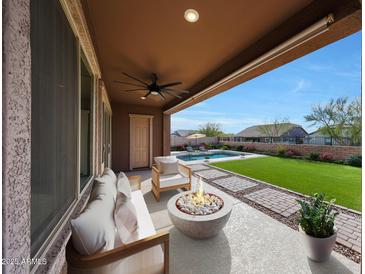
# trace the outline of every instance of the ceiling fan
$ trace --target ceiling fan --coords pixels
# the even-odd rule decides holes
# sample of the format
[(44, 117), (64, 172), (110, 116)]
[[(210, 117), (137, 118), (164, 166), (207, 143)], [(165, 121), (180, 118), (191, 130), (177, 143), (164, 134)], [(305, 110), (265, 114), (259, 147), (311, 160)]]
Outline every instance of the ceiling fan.
[(162, 100), (166, 100), (166, 96), (163, 94), (168, 94), (177, 98), (182, 98), (181, 96), (175, 93), (190, 93), (186, 90), (176, 89), (171, 87), (182, 84), (181, 80), (179, 81), (163, 84), (157, 84), (158, 79), (157, 75), (152, 72), (151, 83), (148, 83), (137, 78), (127, 73), (123, 72), (123, 76), (124, 75), (135, 81), (135, 83), (128, 82), (116, 80), (114, 82), (121, 84), (128, 85), (135, 87), (136, 88), (124, 90), (122, 91), (146, 91), (147, 93), (140, 98), (143, 100), (147, 99), (148, 96), (153, 95), (159, 96)]

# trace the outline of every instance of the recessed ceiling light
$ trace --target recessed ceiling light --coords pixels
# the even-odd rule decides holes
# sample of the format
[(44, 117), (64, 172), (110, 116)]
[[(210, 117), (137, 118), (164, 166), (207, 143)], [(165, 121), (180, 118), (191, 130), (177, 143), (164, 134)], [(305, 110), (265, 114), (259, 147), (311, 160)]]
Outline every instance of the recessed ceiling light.
[(144, 100), (148, 97), (143, 96), (139, 98), (143, 99), (141, 100)]
[(189, 22), (193, 23), (197, 21), (198, 21), (199, 17), (199, 13), (195, 10), (193, 9), (189, 9), (185, 11), (184, 16), (185, 20)]
[(156, 91), (152, 91), (151, 94), (153, 95), (157, 95), (160, 94)]

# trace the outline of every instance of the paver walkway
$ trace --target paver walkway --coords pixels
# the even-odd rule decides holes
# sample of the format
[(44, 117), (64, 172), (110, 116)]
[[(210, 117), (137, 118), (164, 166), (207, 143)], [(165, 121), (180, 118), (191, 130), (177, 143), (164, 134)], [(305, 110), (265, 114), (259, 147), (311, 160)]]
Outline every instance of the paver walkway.
[(207, 169), (209, 170), (204, 170), (195, 172), (195, 174), (203, 178), (208, 179), (213, 179), (221, 177), (227, 176), (228, 174), (218, 170), (214, 169)]
[(244, 196), (248, 199), (269, 209), (285, 217), (288, 217), (299, 210), (301, 206), (297, 202), (295, 197), (270, 188), (266, 188), (256, 191)]
[(337, 217), (335, 223), (335, 224), (338, 229), (337, 242), (354, 250), (360, 253), (361, 253), (361, 220), (354, 217), (350, 215), (342, 213), (340, 213)]
[[(203, 164), (191, 165), (194, 174), (203, 178), (236, 194), (252, 188), (254, 191), (242, 196), (245, 198), (280, 215), (281, 217), (289, 218), (301, 208), (296, 201), (299, 197), (287, 193), (272, 185), (267, 185), (261, 182), (250, 179), (246, 179), (246, 177), (226, 171), (219, 170), (210, 166)], [(336, 225), (338, 232), (337, 243), (338, 243), (356, 252), (361, 253), (361, 216), (357, 217), (347, 214), (341, 212), (336, 219)], [(254, 188), (259, 185), (262, 186), (256, 190)]]
[(242, 178), (236, 177), (227, 177), (229, 178), (224, 178), (215, 180), (213, 181), (214, 183), (232, 191), (235, 192), (241, 191), (252, 187), (256, 186), (257, 184), (253, 182)]

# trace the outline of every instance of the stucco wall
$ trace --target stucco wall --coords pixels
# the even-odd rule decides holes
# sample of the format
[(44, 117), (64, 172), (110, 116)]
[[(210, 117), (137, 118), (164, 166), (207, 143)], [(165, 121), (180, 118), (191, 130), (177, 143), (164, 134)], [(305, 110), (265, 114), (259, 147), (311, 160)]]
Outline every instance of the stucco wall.
[[(30, 258), (30, 180), (31, 168), (30, 164), (31, 152), (31, 130), (30, 126), (31, 118), (31, 63), (30, 40), (30, 21), (29, 0), (3, 0), (3, 121), (3, 172), (2, 176), (3, 182), (2, 187), (3, 195), (2, 199), (3, 215), (3, 258), (12, 259)], [(21, 265), (7, 264), (3, 266), (3, 273), (27, 273), (29, 268), (26, 264)]]
[[(3, 186), (2, 206), (3, 210), (3, 259), (30, 259), (30, 247), (31, 243), (30, 234), (31, 179), (31, 67), (30, 30), (30, 0), (4, 0), (3, 5), (3, 120)], [(58, 232), (56, 236), (48, 247), (45, 256), (47, 264), (38, 266), (36, 273), (59, 273), (65, 269), (65, 246), (71, 234), (68, 220)], [(95, 142), (95, 157), (96, 173), (100, 172), (100, 163), (101, 159), (100, 150), (101, 137), (100, 132), (101, 114), (101, 90), (98, 86), (96, 108), (96, 129), (98, 133)], [(2, 266), (4, 273), (29, 273), (31, 267), (27, 264), (6, 264)], [(92, 184), (88, 188), (79, 199), (71, 215), (71, 219), (78, 215), (88, 199)]]
[(112, 103), (113, 116), (112, 117), (112, 169), (116, 171), (125, 170), (129, 170), (130, 140), (130, 120), (129, 114), (137, 114), (152, 115), (154, 116), (153, 121), (153, 157), (163, 155), (163, 114), (160, 108), (133, 105), (129, 105), (121, 103)]

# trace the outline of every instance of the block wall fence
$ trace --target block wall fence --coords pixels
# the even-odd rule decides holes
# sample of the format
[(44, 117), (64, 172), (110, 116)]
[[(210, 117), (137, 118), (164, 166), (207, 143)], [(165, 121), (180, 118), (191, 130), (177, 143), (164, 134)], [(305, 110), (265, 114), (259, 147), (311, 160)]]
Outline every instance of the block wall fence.
[(324, 153), (328, 153), (332, 154), (335, 160), (344, 160), (350, 156), (355, 155), (362, 155), (362, 146), (339, 146), (319, 145), (297, 144), (282, 144), (262, 143), (242, 142), (238, 142), (222, 141), (219, 143), (223, 144), (228, 145), (232, 147), (243, 146), (247, 145), (254, 148), (258, 151), (269, 151), (276, 152), (279, 146), (288, 149), (295, 151), (304, 156), (309, 154), (312, 152)]

